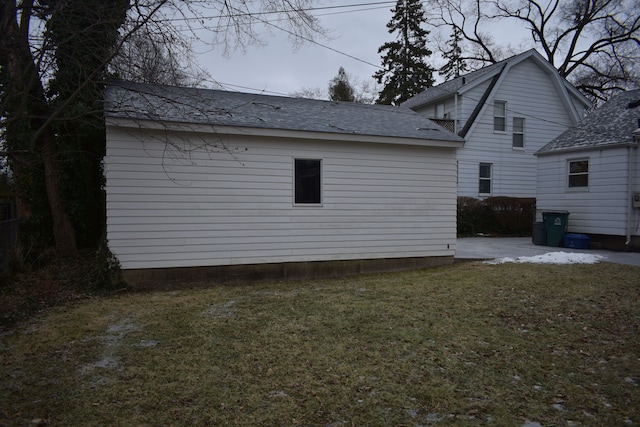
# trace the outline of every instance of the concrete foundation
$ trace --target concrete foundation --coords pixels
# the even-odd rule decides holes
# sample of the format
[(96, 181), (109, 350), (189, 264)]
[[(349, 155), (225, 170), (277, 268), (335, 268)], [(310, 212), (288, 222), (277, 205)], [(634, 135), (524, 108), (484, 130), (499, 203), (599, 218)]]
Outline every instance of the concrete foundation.
[(199, 287), (225, 284), (244, 284), (269, 282), (340, 277), (361, 274), (397, 271), (416, 269), (453, 264), (454, 259), (451, 255), (441, 257), (430, 257), (333, 261), (241, 265), (222, 266), (144, 269), (123, 270), (122, 275), (125, 282), (135, 290), (162, 290)]

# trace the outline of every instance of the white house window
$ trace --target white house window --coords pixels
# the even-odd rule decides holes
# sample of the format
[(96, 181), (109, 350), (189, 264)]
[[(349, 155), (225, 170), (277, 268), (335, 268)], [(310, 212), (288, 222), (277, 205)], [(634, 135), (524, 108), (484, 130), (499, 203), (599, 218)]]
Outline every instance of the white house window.
[(584, 188), (588, 187), (589, 183), (589, 159), (581, 159), (577, 160), (568, 160), (568, 188)]
[(525, 123), (525, 119), (521, 117), (513, 117), (513, 134), (512, 145), (514, 149), (524, 148), (524, 137)]
[(321, 204), (321, 160), (317, 159), (294, 159), (294, 200), (295, 204)]
[(480, 163), (479, 168), (479, 194), (491, 194), (492, 167), (492, 163)]
[(434, 117), (438, 119), (442, 119), (445, 118), (445, 105), (444, 103), (440, 103), (435, 105), (435, 115)]
[(494, 101), (494, 131), (500, 132), (504, 132), (506, 129), (506, 101)]

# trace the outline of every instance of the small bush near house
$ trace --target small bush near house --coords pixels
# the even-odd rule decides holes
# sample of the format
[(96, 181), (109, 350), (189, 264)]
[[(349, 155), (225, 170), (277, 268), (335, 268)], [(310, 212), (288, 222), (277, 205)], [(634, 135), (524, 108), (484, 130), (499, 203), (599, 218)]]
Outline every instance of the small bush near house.
[(505, 236), (531, 236), (532, 225), (535, 220), (536, 204), (535, 198), (492, 197), (482, 200), (469, 197), (459, 197), (457, 205), (457, 218), (458, 236), (474, 236), (478, 234)]
[(119, 264), (104, 243), (98, 249), (82, 251), (77, 257), (65, 258), (58, 257), (51, 251), (45, 252), (36, 260), (29, 264), (18, 252), (13, 267), (0, 272), (0, 332), (49, 308), (63, 305), (93, 295), (107, 294), (124, 287), (120, 274)]

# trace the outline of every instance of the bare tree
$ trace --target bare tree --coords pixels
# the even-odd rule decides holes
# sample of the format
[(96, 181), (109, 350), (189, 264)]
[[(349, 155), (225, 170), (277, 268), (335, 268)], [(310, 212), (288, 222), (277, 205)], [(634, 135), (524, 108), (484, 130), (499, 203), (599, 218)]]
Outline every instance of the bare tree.
[[(85, 202), (80, 191), (68, 192), (69, 186), (78, 181), (70, 178), (66, 172), (74, 171), (73, 162), (83, 157), (77, 153), (90, 153), (92, 160), (85, 165), (93, 176), (99, 176), (100, 155), (104, 148), (104, 132), (101, 128), (101, 89), (109, 65), (126, 44), (133, 47), (140, 34), (152, 35), (154, 41), (171, 42), (158, 52), (173, 65), (184, 59), (175, 53), (185, 40), (199, 39), (211, 43), (223, 43), (226, 49), (259, 42), (259, 26), (268, 25), (270, 20), (277, 19), (295, 40), (305, 40), (320, 30), (316, 20), (305, 11), (315, 0), (137, 0), (1, 0), (0, 5), (0, 83), (3, 89), (0, 95), (0, 150), (6, 154), (16, 182), (30, 190), (40, 185), (47, 191), (17, 194), (26, 216), (34, 212), (34, 195), (38, 195), (38, 211), (49, 211), (50, 220), (42, 221), (42, 234), (49, 233), (54, 237), (57, 253), (70, 256), (76, 252), (76, 227), (69, 214)], [(154, 52), (158, 44), (139, 45)], [(33, 178), (42, 173), (42, 180)]]
[(191, 46), (179, 35), (163, 33), (151, 33), (148, 28), (142, 28), (124, 40), (121, 47), (109, 65), (109, 72), (119, 79), (144, 83), (150, 83), (194, 87), (202, 85), (204, 81), (211, 79), (207, 72), (199, 68), (194, 58)]
[(484, 29), (487, 24), (501, 21), (518, 23), (531, 32), (530, 45), (538, 49), (563, 77), (568, 78), (576, 87), (593, 100), (606, 100), (612, 92), (640, 85), (640, 4), (635, 0), (495, 0), (491, 1), (469, 0), (434, 0), (437, 25), (453, 27), (472, 48), (462, 54), (462, 58), (477, 66), (481, 64), (495, 63), (514, 51), (514, 47), (497, 44)]

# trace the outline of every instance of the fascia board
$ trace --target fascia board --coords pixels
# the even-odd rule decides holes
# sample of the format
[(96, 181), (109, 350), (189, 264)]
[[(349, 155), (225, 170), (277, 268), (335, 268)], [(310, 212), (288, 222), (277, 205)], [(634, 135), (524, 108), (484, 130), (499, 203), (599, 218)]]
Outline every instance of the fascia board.
[(599, 151), (612, 148), (638, 147), (638, 143), (631, 142), (627, 141), (622, 141), (624, 142), (619, 142), (608, 144), (585, 146), (561, 148), (556, 149), (542, 152), (539, 151), (534, 153), (535, 156), (542, 157), (556, 155), (561, 155), (569, 153), (583, 152), (592, 151)]
[(106, 126), (140, 129), (146, 129), (179, 132), (206, 133), (220, 135), (250, 136), (289, 139), (308, 140), (358, 142), (399, 145), (407, 145), (429, 147), (460, 148), (464, 147), (464, 140), (446, 140), (411, 138), (357, 134), (300, 131), (264, 128), (224, 126), (170, 122), (162, 123), (149, 120), (107, 117), (105, 120)]

